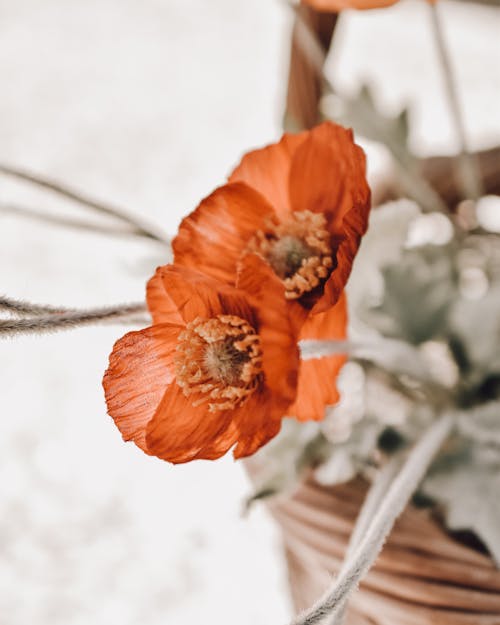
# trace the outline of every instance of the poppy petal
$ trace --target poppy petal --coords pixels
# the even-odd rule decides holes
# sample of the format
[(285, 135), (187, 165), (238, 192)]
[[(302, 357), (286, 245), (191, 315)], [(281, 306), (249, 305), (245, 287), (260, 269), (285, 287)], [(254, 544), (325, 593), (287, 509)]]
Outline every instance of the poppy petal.
[(324, 213), (328, 219), (330, 228), (333, 214), (337, 215), (337, 211), (340, 207), (345, 193), (342, 159), (337, 158), (337, 154), (329, 143), (319, 140), (311, 133), (295, 153), (291, 168), (289, 182), (289, 188), (292, 210), (297, 211), (309, 210), (313, 212)]
[(260, 192), (273, 207), (278, 217), (282, 219), (287, 217), (291, 209), (288, 180), (293, 156), (297, 149), (305, 140), (307, 132), (296, 134), (284, 134), (280, 142), (250, 152), (243, 157), (240, 163), (234, 170), (229, 178), (230, 182), (242, 181)]
[(145, 439), (145, 428), (154, 415), (168, 386), (172, 383), (174, 377), (173, 360), (178, 335), (183, 327), (172, 325), (159, 325), (129, 333), (116, 342), (109, 360), (109, 366), (103, 378), (103, 383), (108, 411), (126, 441), (133, 440), (144, 452), (149, 453)]
[(256, 393), (239, 409), (238, 414), (234, 414), (234, 421), (239, 430), (237, 438), (238, 442), (233, 452), (235, 459), (246, 457), (254, 453), (270, 440), (278, 434), (284, 414), (281, 408), (273, 401), (272, 394), (266, 389), (264, 392)]
[(368, 189), (365, 177), (365, 163), (363, 151), (355, 144), (352, 131), (330, 122), (324, 122), (310, 131), (306, 139), (296, 150), (291, 167), (289, 181), (289, 188), (292, 211), (307, 210), (324, 213), (329, 219), (329, 227), (338, 233), (343, 217), (352, 206), (351, 190), (361, 183)]
[(282, 398), (283, 409), (294, 400), (296, 392), (297, 374), (299, 363), (299, 353), (297, 343), (297, 334), (290, 317), (290, 307), (284, 295), (284, 287), (282, 282), (276, 275), (270, 266), (261, 258), (254, 254), (248, 254), (242, 259), (238, 275), (238, 287), (245, 291), (252, 302), (259, 303), (256, 311), (263, 356), (262, 366), (265, 377), (265, 384), (273, 393)]
[(336, 266), (325, 286), (324, 293), (311, 309), (314, 314), (326, 311), (336, 303), (345, 286), (351, 271), (353, 261), (359, 247), (361, 238), (367, 229), (370, 209), (370, 191), (366, 179), (366, 160), (363, 150), (354, 143), (352, 131), (326, 121), (312, 130), (307, 138), (295, 153), (290, 174), (290, 195), (293, 210), (309, 210), (325, 214), (328, 219), (328, 227), (333, 241), (337, 241)]
[(157, 269), (155, 274), (148, 284), (147, 291), (147, 302), (153, 318), (154, 323), (176, 322), (180, 321), (184, 324), (199, 317), (208, 319), (221, 314), (232, 314), (251, 321), (255, 318), (244, 294), (197, 271), (178, 265), (166, 265)]
[[(289, 409), (287, 414), (296, 418), (300, 421), (317, 420), (323, 419), (326, 406), (335, 404), (339, 399), (339, 394), (335, 382), (340, 370), (347, 360), (346, 355), (334, 355), (326, 357), (301, 361), (296, 401)], [(302, 329), (300, 339), (331, 339), (342, 340), (346, 338), (347, 320), (347, 300), (344, 292), (335, 306), (327, 312), (309, 317)]]
[[(166, 391), (153, 417), (147, 425), (146, 441), (149, 452), (160, 458), (176, 464), (186, 462), (196, 458), (206, 457), (200, 453), (203, 448), (211, 445), (230, 425), (232, 416), (230, 411), (210, 411), (206, 401), (194, 406), (201, 397), (197, 395), (186, 397), (181, 389), (175, 382)], [(222, 456), (226, 451), (221, 450), (219, 454), (213, 455), (212, 459)]]
[(314, 305), (311, 311), (314, 315), (326, 311), (337, 302), (346, 285), (351, 272), (354, 260), (359, 248), (363, 234), (366, 232), (370, 205), (369, 203), (358, 207), (356, 206), (347, 214), (343, 221), (344, 235), (338, 246), (336, 255), (337, 265), (325, 284), (323, 294)]
[(274, 216), (273, 208), (258, 191), (241, 182), (221, 186), (202, 201), (198, 208), (181, 222), (178, 234), (172, 243), (175, 263), (195, 269), (202, 268), (205, 273), (223, 282), (234, 285), (237, 264), (248, 242), (257, 231), (264, 228), (266, 220)]
[(303, 4), (308, 5), (318, 11), (323, 12), (337, 13), (345, 9), (351, 9), (366, 10), (387, 7), (394, 4), (399, 0), (302, 0)]

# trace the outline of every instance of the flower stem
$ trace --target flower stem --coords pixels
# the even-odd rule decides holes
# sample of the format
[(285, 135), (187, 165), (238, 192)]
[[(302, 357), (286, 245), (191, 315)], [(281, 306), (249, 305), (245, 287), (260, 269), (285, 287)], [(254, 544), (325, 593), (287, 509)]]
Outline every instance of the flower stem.
[(292, 625), (317, 625), (327, 617), (332, 618), (342, 609), (345, 602), (375, 561), (395, 521), (404, 509), (426, 472), (435, 455), (451, 431), (456, 419), (450, 414), (446, 413), (431, 424), (410, 452), (401, 470), (392, 483), (378, 510), (366, 531), (364, 536), (351, 557), (345, 564), (332, 586), (316, 604), (293, 620)]
[[(134, 315), (146, 312), (146, 306), (143, 302), (139, 303), (122, 305), (111, 307), (83, 310), (59, 309), (48, 307), (31, 307), (31, 313), (36, 316), (13, 319), (0, 319), (0, 337), (5, 337), (28, 334), (41, 334), (66, 329), (73, 329), (81, 326), (113, 321), (134, 321)], [(18, 314), (27, 314), (28, 306), (24, 301), (18, 309), (9, 308)], [(8, 309), (5, 305), (6, 298), (2, 298), (3, 309)]]
[(9, 203), (0, 203), (0, 214), (5, 215), (11, 215), (16, 217), (32, 219), (39, 222), (64, 228), (69, 228), (85, 232), (90, 232), (110, 236), (126, 237), (143, 236), (126, 222), (114, 225), (107, 225), (64, 217), (55, 214), (47, 213), (45, 214), (27, 207), (16, 205)]
[(50, 191), (103, 214), (110, 216), (132, 226), (133, 231), (136, 235), (145, 237), (168, 245), (167, 239), (159, 234), (154, 227), (111, 205), (103, 203), (52, 180), (17, 168), (0, 163), (0, 173), (12, 177), (25, 181)]
[(443, 32), (441, 20), (437, 3), (429, 2), (433, 33), (444, 80), (444, 85), (452, 120), (460, 145), (460, 151), (457, 160), (460, 181), (465, 199), (477, 199), (481, 194), (481, 179), (477, 161), (468, 148), (463, 115), (459, 100), (457, 86)]
[[(402, 462), (402, 454), (398, 453), (393, 455), (377, 474), (368, 492), (355, 523), (344, 558), (344, 564), (340, 573), (342, 573), (348, 563), (353, 556), (357, 547), (361, 542), (371, 522), (378, 510), (392, 482), (401, 468)], [(342, 625), (347, 605), (345, 600), (338, 612), (327, 625)]]

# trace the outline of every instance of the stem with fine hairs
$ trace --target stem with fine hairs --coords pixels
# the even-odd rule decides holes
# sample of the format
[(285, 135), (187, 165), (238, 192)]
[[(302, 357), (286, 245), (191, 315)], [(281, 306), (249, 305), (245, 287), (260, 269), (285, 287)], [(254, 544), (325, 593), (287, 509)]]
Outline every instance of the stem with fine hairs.
[(404, 509), (424, 476), (434, 457), (452, 430), (456, 420), (452, 414), (445, 413), (431, 424), (410, 452), (398, 475), (393, 481), (388, 491), (351, 558), (347, 561), (331, 587), (315, 604), (292, 621), (292, 625), (317, 625), (327, 618), (333, 619), (342, 609), (349, 596), (372, 566), (378, 555), (397, 518)]
[(0, 173), (38, 186), (96, 211), (119, 220), (131, 226), (135, 235), (145, 237), (168, 245), (168, 240), (159, 234), (154, 227), (111, 205), (107, 204), (85, 195), (55, 181), (15, 167), (0, 163)]
[[(72, 329), (86, 325), (111, 322), (134, 322), (136, 315), (147, 312), (146, 304), (138, 303), (84, 310), (58, 309), (47, 306), (43, 312), (44, 307), (31, 307), (31, 313), (27, 313), (28, 307), (24, 302), (24, 309), (21, 307), (14, 311), (20, 315), (32, 314), (36, 316), (9, 319), (0, 319), (0, 337), (12, 337), (18, 335), (51, 333), (59, 330)], [(1, 301), (5, 302), (5, 298)]]
[(12, 315), (19, 316), (33, 316), (68, 313), (77, 311), (76, 309), (56, 306), (35, 304), (24, 300), (19, 300), (0, 295), (0, 311), (4, 311)]
[(107, 225), (60, 216), (53, 213), (43, 213), (30, 208), (11, 203), (0, 203), (0, 215), (8, 215), (23, 219), (29, 219), (53, 226), (87, 232), (95, 233), (107, 236), (128, 237), (142, 236), (127, 223), (112, 225)]
[[(373, 481), (357, 517), (344, 558), (344, 563), (340, 575), (342, 573), (347, 564), (353, 556), (357, 547), (361, 542), (369, 527), (371, 522), (378, 510), (390, 486), (400, 469), (402, 464), (402, 453), (395, 453), (379, 471)], [(345, 612), (347, 605), (345, 600), (338, 613), (327, 625), (342, 625), (345, 616)]]
[(438, 5), (434, 2), (428, 2), (431, 15), (432, 29), (444, 80), (444, 86), (453, 124), (460, 144), (460, 151), (457, 157), (457, 167), (459, 175), (459, 179), (465, 199), (477, 199), (481, 194), (481, 179), (477, 160), (473, 154), (469, 151), (464, 123), (464, 119), (459, 100), (457, 86), (445, 40)]

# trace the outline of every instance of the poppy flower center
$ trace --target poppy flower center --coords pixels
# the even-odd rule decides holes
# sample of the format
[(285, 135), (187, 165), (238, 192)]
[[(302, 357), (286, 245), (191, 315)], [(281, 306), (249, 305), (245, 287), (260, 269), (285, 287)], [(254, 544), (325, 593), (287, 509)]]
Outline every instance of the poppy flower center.
[(262, 374), (262, 354), (259, 337), (252, 326), (245, 320), (234, 315), (219, 315), (210, 319), (198, 318), (188, 323), (185, 329), (179, 335), (175, 362), (177, 383), (182, 389), (185, 397), (195, 394), (199, 395), (192, 404), (197, 407), (207, 400), (210, 411), (233, 409), (247, 399), (257, 387)]
[(279, 222), (269, 221), (266, 225), (265, 230), (259, 230), (250, 241), (246, 251), (258, 254), (266, 260), (282, 280), (285, 287), (285, 295), (287, 299), (298, 299), (304, 294), (314, 289), (329, 276), (333, 263), (329, 232), (326, 228), (326, 216), (306, 210), (292, 213), (286, 221)]

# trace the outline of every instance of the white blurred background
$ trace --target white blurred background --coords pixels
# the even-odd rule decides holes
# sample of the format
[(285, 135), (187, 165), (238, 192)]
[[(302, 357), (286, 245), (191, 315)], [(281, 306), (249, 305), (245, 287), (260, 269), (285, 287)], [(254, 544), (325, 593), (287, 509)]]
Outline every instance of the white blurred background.
[[(127, 329), (109, 326), (0, 343), (0, 625), (191, 625), (202, 622), (223, 625), (274, 625), (287, 622), (290, 606), (277, 529), (261, 507), (242, 519), (242, 501), (250, 488), (241, 466), (229, 459), (173, 467), (144, 455), (131, 444), (124, 444), (105, 409), (100, 381), (113, 343)], [(48, 175), (150, 219), (164, 233), (174, 233), (179, 220), (220, 183), (245, 150), (278, 139), (284, 98), (291, 11), (281, 0), (43, 0), (0, 0), (0, 161)], [(158, 244), (65, 230), (19, 217), (5, 207), (15, 205), (80, 217), (86, 214), (69, 204), (1, 176), (0, 181), (0, 292), (9, 296), (58, 305), (95, 306), (143, 299), (145, 281), (168, 252)], [(391, 112), (412, 101), (415, 148), (423, 153), (451, 153), (456, 147), (441, 92), (425, 2), (409, 1), (385, 10), (343, 15), (329, 69), (339, 88), (350, 92), (366, 79), (374, 86), (381, 105)], [(500, 54), (497, 13), (492, 9), (443, 2), (443, 14), (461, 89), (467, 127), (473, 147), (487, 147), (499, 141)]]

